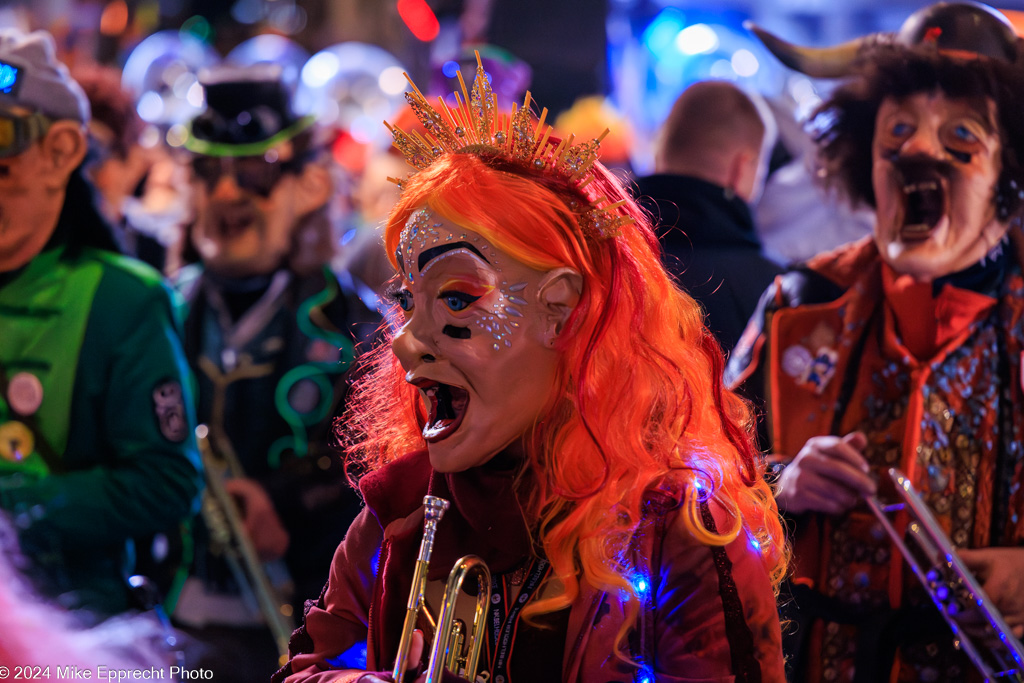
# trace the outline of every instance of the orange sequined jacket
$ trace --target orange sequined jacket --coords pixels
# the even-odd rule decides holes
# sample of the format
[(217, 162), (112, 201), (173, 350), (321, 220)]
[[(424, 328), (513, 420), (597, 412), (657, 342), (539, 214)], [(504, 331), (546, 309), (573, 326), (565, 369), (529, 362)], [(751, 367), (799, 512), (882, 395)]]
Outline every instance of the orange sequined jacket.
[[(864, 454), (880, 483), (891, 466), (904, 470), (957, 547), (1017, 546), (1024, 537), (1024, 449), (1024, 395), (1021, 384), (1021, 361), (1024, 348), (1024, 288), (1019, 255), (1009, 241), (997, 268), (980, 269), (987, 286), (970, 290), (948, 284), (935, 288), (908, 283), (882, 263), (872, 239), (868, 238), (812, 260), (806, 268), (780, 276), (768, 291), (730, 360), (726, 380), (764, 407), (761, 437), (771, 460), (784, 466), (812, 436), (864, 431), (869, 443)], [(860, 506), (842, 518), (807, 513), (793, 520), (794, 561), (793, 582), (812, 589), (849, 617), (833, 619), (844, 624), (873, 611), (899, 607), (914, 579), (868, 509)], [(818, 646), (828, 646), (830, 637), (818, 632)], [(846, 647), (836, 634), (835, 651)]]

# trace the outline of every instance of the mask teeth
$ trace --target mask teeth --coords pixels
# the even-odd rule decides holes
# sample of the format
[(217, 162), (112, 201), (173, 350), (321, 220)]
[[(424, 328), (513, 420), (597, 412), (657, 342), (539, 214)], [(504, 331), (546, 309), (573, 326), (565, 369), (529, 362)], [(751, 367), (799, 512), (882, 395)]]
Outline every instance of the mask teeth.
[[(566, 179), (587, 196), (584, 190), (595, 178), (593, 171), (602, 139), (610, 132), (606, 129), (597, 139), (578, 144), (572, 135), (553, 146), (550, 141), (553, 128), (545, 123), (548, 111), (544, 109), (535, 125), (531, 113), (531, 94), (527, 92), (522, 107), (513, 106), (511, 113), (505, 116), (498, 111), (497, 100), (477, 51), (477, 70), (472, 90), (467, 89), (461, 73), (457, 72), (460, 89), (454, 93), (456, 106), (451, 108), (439, 96), (437, 108), (431, 105), (407, 75), (412, 91), (405, 95), (412, 110), (427, 133), (406, 132), (385, 122), (394, 139), (394, 144), (414, 168), (421, 171), (446, 154), (473, 151), (486, 151), (542, 173), (558, 175)], [(625, 200), (601, 207), (608, 199), (589, 199), (587, 206), (573, 206), (580, 227), (589, 238), (600, 240), (613, 236), (622, 227), (633, 222), (632, 218), (620, 212)], [(401, 187), (406, 181), (388, 178)]]

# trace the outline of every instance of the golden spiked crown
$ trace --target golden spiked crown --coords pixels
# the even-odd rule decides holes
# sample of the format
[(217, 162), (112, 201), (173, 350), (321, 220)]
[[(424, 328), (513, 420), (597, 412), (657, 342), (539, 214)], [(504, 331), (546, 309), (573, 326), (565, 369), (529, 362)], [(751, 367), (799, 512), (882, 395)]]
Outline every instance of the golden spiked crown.
[[(599, 137), (588, 142), (573, 145), (574, 135), (560, 141), (552, 137), (552, 127), (546, 124), (547, 108), (536, 120), (530, 108), (532, 95), (527, 91), (522, 108), (513, 103), (511, 112), (506, 114), (498, 110), (497, 100), (477, 52), (477, 68), (471, 95), (467, 91), (461, 72), (457, 72), (461, 92), (454, 92), (456, 105), (453, 109), (438, 96), (438, 108), (433, 107), (406, 74), (413, 91), (404, 93), (408, 103), (426, 131), (422, 134), (417, 131), (406, 132), (385, 122), (394, 139), (394, 144), (405, 156), (409, 164), (419, 170), (425, 169), (438, 159), (451, 153), (482, 153), (502, 158), (516, 165), (564, 178), (586, 198), (587, 206), (570, 205), (584, 233), (595, 240), (614, 236), (621, 227), (634, 221), (619, 210), (627, 201), (612, 202), (605, 196), (594, 196), (587, 188), (595, 178), (594, 169), (601, 140), (608, 134), (607, 128)], [(402, 188), (403, 180), (388, 178)]]

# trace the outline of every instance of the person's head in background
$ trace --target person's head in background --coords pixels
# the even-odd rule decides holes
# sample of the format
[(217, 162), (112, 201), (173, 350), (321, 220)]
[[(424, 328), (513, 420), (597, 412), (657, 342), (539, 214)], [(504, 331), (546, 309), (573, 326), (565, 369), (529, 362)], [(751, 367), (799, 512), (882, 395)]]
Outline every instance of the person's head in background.
[(186, 245), (210, 272), (232, 279), (266, 275), (285, 267), (302, 273), (315, 270), (332, 259), (333, 241), (326, 208), (333, 191), (333, 181), (316, 138), (312, 117), (298, 117), (292, 109), (288, 90), (272, 64), (246, 67), (219, 67), (199, 75), (206, 92), (207, 110), (192, 121), (186, 147), (192, 153), (191, 164), (195, 219)]
[(83, 166), (87, 178), (95, 188), (100, 211), (111, 224), (127, 252), (160, 270), (167, 267), (167, 248), (179, 240), (189, 193), (181, 170), (157, 135), (153, 136), (152, 144), (142, 144), (146, 126), (137, 113), (135, 98), (123, 87), (120, 70), (107, 65), (87, 63), (75, 66), (72, 73), (89, 99), (93, 115), (88, 127), (89, 152)]
[(723, 81), (701, 81), (689, 86), (677, 99), (663, 125), (655, 145), (655, 173), (684, 175), (698, 178), (723, 187), (725, 191), (750, 203), (758, 197), (763, 186), (765, 171), (763, 162), (766, 136), (769, 131), (763, 115), (754, 100), (733, 84)]
[[(382, 228), (391, 210), (400, 198), (401, 190), (391, 179), (406, 179), (411, 169), (404, 156), (390, 142), (383, 150), (376, 142), (365, 146), (365, 163), (357, 175), (349, 197), (352, 210), (347, 218), (348, 228), (335, 263), (337, 268), (351, 274), (354, 278), (368, 287), (378, 296), (384, 295), (388, 282), (394, 276), (394, 271), (383, 248)], [(392, 124), (408, 131), (414, 130), (423, 135), (427, 133), (411, 108), (406, 104), (394, 114)]]
[(379, 296), (385, 292), (387, 282), (394, 274), (385, 254), (380, 230), (392, 208), (400, 196), (400, 189), (388, 178), (404, 178), (409, 170), (402, 154), (386, 150), (374, 152), (370, 155), (362, 172), (357, 180), (351, 198), (353, 213), (350, 229), (352, 233), (341, 247), (337, 266), (350, 273)]
[[(48, 33), (41, 31), (26, 34), (16, 29), (0, 29), (0, 272), (16, 270), (34, 259), (52, 239), (58, 239), (71, 248), (85, 245), (117, 250), (117, 244), (93, 205), (92, 190), (82, 175), (81, 166), (87, 150), (86, 129), (91, 116), (88, 100), (65, 66), (57, 60), (54, 41)], [(76, 230), (54, 237), (61, 222), (62, 211), (75, 211)]]
[(93, 117), (88, 126), (90, 153), (86, 164), (87, 174), (100, 195), (104, 214), (114, 223), (120, 222), (123, 214), (123, 201), (133, 195), (145, 175), (148, 165), (138, 140), (144, 126), (136, 111), (132, 96), (122, 89), (119, 71), (113, 67), (99, 64), (86, 64), (74, 67), (73, 75), (89, 99)]

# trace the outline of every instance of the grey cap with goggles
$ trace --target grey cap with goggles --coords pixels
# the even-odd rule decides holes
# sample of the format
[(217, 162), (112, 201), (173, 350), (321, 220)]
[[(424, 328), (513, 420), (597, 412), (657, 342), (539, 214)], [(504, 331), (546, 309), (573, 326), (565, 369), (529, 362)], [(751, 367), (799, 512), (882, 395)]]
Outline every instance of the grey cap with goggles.
[(65, 65), (57, 60), (55, 44), (52, 37), (44, 31), (36, 31), (27, 35), (16, 29), (0, 29), (0, 110), (15, 107), (44, 115), (52, 120), (68, 119), (86, 123), (90, 120), (90, 109), (88, 99), (78, 84), (70, 75)]
[(27, 34), (12, 28), (2, 28), (0, 32), (0, 159), (19, 155), (44, 134), (53, 120), (71, 120), (86, 124), (90, 118), (90, 109), (87, 97), (62, 63), (57, 60), (55, 45), (52, 36), (43, 30)]
[(190, 122), (185, 148), (199, 155), (226, 157), (261, 156), (280, 144), (293, 138), (309, 128), (315, 120), (312, 116), (299, 117), (294, 112), (290, 104), (291, 96), (280, 76), (280, 68), (268, 63), (245, 67), (223, 66), (201, 71), (199, 79), (204, 88), (207, 108)]

